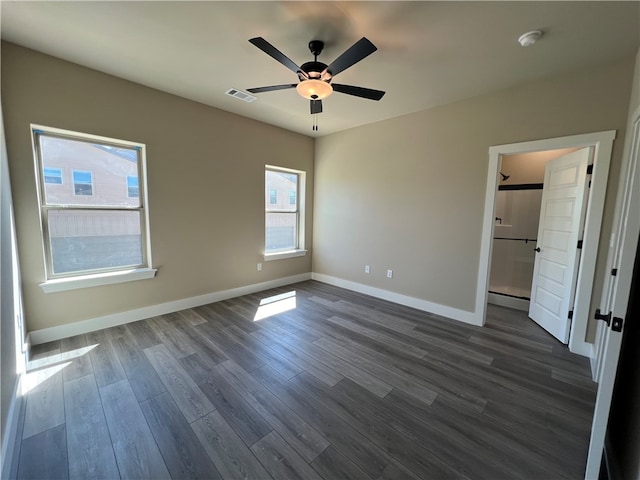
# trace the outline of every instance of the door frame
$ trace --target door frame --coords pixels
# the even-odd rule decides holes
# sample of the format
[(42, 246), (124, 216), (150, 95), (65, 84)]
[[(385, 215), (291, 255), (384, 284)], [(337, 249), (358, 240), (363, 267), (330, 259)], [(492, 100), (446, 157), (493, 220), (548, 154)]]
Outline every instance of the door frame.
[[(634, 264), (640, 252), (638, 238), (640, 231), (640, 106), (630, 117), (619, 182), (607, 266), (607, 271), (613, 268), (618, 268), (617, 276), (607, 275), (603, 288), (600, 308), (616, 317), (623, 318), (625, 322), (631, 321), (628, 310), (635, 270)], [(625, 331), (624, 325), (621, 333), (614, 332), (603, 322), (599, 322), (596, 338), (594, 380), (599, 384), (593, 416), (585, 479), (597, 479), (599, 475), (617, 369), (622, 339)]]
[(484, 325), (486, 318), (489, 279), (493, 241), (496, 196), (502, 156), (507, 155), (559, 149), (593, 147), (594, 151), (594, 165), (589, 193), (583, 240), (583, 248), (580, 262), (574, 302), (574, 310), (569, 341), (570, 352), (593, 357), (593, 345), (585, 340), (586, 336), (600, 234), (613, 144), (616, 134), (616, 130), (606, 131), (494, 146), (489, 147), (489, 163), (487, 177), (476, 300), (476, 317), (479, 324)]

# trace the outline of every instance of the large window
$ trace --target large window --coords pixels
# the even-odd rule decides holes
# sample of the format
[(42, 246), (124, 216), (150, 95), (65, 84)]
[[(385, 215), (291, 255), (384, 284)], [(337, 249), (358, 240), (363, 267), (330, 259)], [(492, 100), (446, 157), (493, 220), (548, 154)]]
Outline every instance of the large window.
[(265, 170), (265, 204), (266, 208), (265, 221), (265, 252), (267, 259), (270, 254), (276, 257), (283, 257), (275, 254), (304, 254), (304, 209), (300, 204), (304, 187), (305, 176), (304, 172), (267, 166)]
[(93, 276), (101, 273), (128, 272), (151, 268), (144, 175), (145, 148), (142, 144), (49, 128), (33, 126), (33, 136), (42, 225), (47, 281)]

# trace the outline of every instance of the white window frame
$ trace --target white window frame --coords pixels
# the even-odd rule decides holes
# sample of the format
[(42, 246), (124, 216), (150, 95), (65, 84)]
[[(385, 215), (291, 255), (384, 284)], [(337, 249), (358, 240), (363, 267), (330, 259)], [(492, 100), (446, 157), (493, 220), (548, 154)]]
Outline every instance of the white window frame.
[[(152, 267), (147, 188), (146, 149), (145, 144), (33, 124), (31, 128), (32, 142), (42, 237), (45, 279), (40, 285), (45, 293), (50, 293), (153, 278), (158, 270)], [(44, 194), (45, 186), (39, 140), (41, 136), (64, 138), (138, 150), (138, 159), (139, 207), (128, 208), (76, 205), (47, 205)], [(134, 210), (140, 212), (142, 241), (141, 242), (143, 260), (141, 265), (80, 271), (58, 274), (54, 274), (48, 228), (48, 210), (66, 210), (64, 209), (83, 210), (93, 209), (110, 210)], [(95, 187), (92, 174), (92, 194)]]
[[(265, 232), (264, 236), (265, 242), (263, 258), (268, 261), (305, 256), (307, 252), (305, 248), (305, 214), (306, 210), (305, 206), (306, 190), (306, 172), (298, 170), (271, 165), (265, 165), (265, 177), (268, 170), (271, 171), (289, 173), (297, 175), (298, 180), (297, 191), (297, 229), (298, 235), (297, 244), (297, 248), (290, 250), (270, 252), (266, 252), (266, 220), (267, 212), (273, 213), (277, 213), (277, 210), (267, 210), (268, 203), (265, 199), (265, 214), (264, 218)], [(265, 183), (265, 193), (268, 198), (269, 193)], [(285, 213), (292, 213), (289, 209), (282, 212)]]

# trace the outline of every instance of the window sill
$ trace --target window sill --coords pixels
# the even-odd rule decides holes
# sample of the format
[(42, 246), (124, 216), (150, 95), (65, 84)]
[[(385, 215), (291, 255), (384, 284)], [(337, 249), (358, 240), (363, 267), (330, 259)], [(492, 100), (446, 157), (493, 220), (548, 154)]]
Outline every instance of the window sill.
[(292, 250), (288, 251), (273, 253), (264, 254), (264, 260), (267, 261), (277, 260), (304, 256), (307, 254), (307, 250)]
[(53, 293), (65, 291), (127, 282), (153, 278), (158, 269), (148, 268), (139, 268), (125, 271), (112, 272), (54, 279), (40, 284), (40, 286), (45, 293)]

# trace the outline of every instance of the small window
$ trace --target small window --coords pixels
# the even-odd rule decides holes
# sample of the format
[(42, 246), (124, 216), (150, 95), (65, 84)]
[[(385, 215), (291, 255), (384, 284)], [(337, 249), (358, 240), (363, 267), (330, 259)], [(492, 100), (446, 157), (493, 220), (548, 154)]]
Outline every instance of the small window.
[(62, 176), (62, 170), (58, 168), (52, 168), (44, 168), (44, 173), (43, 171), (44, 179), (45, 183), (52, 184), (57, 184), (61, 185), (63, 183)]
[[(64, 277), (75, 280), (101, 272), (117, 272), (128, 273), (135, 269), (151, 268), (144, 176), (144, 145), (136, 143), (46, 127), (33, 126), (33, 134), (36, 169), (41, 175), (38, 184), (47, 281)], [(61, 186), (62, 174), (65, 170), (71, 172), (71, 182)]]
[[(269, 254), (300, 251), (304, 249), (303, 212), (299, 202), (301, 189), (304, 189), (304, 172), (274, 167), (267, 167), (265, 171), (265, 202), (266, 206), (265, 223), (265, 253)], [(278, 198), (282, 199), (278, 204)], [(284, 199), (288, 197), (288, 202)]]
[(138, 177), (136, 176), (127, 176), (127, 193), (128, 197), (130, 197), (134, 198), (139, 197), (139, 192)]
[(75, 195), (82, 195), (89, 196), (93, 195), (93, 184), (92, 173), (88, 171), (73, 171), (73, 177), (74, 191)]

